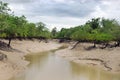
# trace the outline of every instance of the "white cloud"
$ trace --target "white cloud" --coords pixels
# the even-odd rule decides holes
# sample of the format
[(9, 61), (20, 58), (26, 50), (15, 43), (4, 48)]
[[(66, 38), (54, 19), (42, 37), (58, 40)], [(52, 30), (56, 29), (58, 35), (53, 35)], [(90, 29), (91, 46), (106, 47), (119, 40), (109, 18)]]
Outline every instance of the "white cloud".
[(23, 6), (25, 5), (19, 4), (21, 5), (17, 6), (14, 4), (8, 6), (14, 11), (25, 11), (27, 9)]
[(47, 23), (47, 27), (50, 29), (54, 28), (52, 27), (58, 27), (56, 28), (60, 30), (62, 27), (70, 28), (69, 27), (77, 26), (75, 25), (80, 25), (84, 24), (87, 20), (86, 18), (81, 18), (83, 19), (78, 18), (68, 17), (57, 17), (43, 16), (32, 16), (28, 18), (30, 20), (28, 21), (35, 22), (41, 22), (41, 21), (45, 23), (46, 25)]
[(67, 2), (64, 0), (54, 0), (52, 1), (63, 3)]
[(120, 6), (120, 0), (3, 0), (6, 2), (10, 3), (11, 10), (12, 9), (15, 13), (15, 15), (19, 15), (17, 16), (23, 15), (27, 16), (27, 19), (32, 22), (37, 22), (41, 21), (45, 23), (50, 29), (54, 27), (58, 27), (58, 29), (62, 28), (63, 27), (67, 27), (76, 26), (82, 24), (83, 24), (88, 20), (92, 18), (101, 17), (110, 18), (114, 18), (118, 20), (120, 20), (120, 9), (119, 4)]
[(102, 11), (103, 12), (107, 15), (104, 15), (104, 17), (109, 18), (114, 18), (120, 21), (120, 14), (119, 16), (120, 12), (120, 6), (119, 8), (120, 3), (120, 0), (109, 0), (111, 1), (105, 0), (106, 1), (103, 0), (102, 3), (102, 5), (100, 7)]
[(92, 13), (88, 16), (92, 18), (99, 17), (106, 17), (108, 15), (99, 7), (101, 6), (97, 6), (95, 12)]

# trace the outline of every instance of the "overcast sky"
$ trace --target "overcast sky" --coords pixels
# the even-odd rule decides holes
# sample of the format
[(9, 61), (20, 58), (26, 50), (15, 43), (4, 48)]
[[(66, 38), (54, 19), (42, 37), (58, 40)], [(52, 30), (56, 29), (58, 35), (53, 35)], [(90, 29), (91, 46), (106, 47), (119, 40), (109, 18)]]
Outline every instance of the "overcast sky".
[(30, 22), (42, 22), (46, 24), (49, 29), (52, 29), (53, 27), (57, 27), (57, 29), (60, 29), (62, 27), (71, 27), (83, 24), (88, 20), (92, 18), (101, 17), (110, 18), (114, 18), (119, 21), (120, 21), (120, 0), (3, 0), (1, 1), (9, 3), (9, 7), (13, 10), (15, 15), (19, 16), (21, 15), (25, 15)]

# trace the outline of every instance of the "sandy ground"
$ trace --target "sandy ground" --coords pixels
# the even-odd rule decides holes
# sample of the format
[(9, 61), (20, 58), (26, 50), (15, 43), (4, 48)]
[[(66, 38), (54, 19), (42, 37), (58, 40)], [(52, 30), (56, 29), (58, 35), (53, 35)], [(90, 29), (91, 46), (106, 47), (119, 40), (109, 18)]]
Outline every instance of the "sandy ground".
[[(0, 50), (0, 53), (6, 54), (7, 55), (7, 59), (3, 61), (0, 61), (0, 80), (7, 80), (11, 78), (19, 73), (23, 72), (27, 67), (27, 65), (30, 63), (25, 60), (24, 56), (30, 53), (34, 54), (37, 53), (43, 52), (55, 49), (57, 49), (62, 46), (64, 45), (62, 44), (60, 44), (54, 41), (55, 42), (51, 41), (49, 43), (41, 42), (40, 42), (37, 40), (29, 41), (31, 40), (23, 40), (21, 41), (17, 40), (13, 40), (11, 44), (11, 45), (14, 50), (13, 51), (5, 50)], [(85, 50), (88, 46), (92, 46), (94, 44), (88, 43), (80, 43), (75, 49), (71, 50), (71, 46), (73, 46), (75, 42), (70, 42), (72, 43), (65, 43), (64, 46), (68, 46), (68, 48), (56, 51), (56, 54), (59, 56), (61, 56), (67, 59), (75, 62), (79, 64), (85, 64), (99, 67), (106, 70), (114, 72), (120, 72), (120, 47), (115, 48), (99, 49)], [(4, 42), (8, 42), (7, 40), (3, 40)]]
[(56, 52), (56, 54), (63, 57), (67, 59), (75, 62), (79, 64), (83, 64), (87, 65), (85, 64), (92, 66), (96, 66), (108, 71), (114, 72), (117, 73), (115, 72), (120, 72), (120, 47), (112, 48), (100, 49), (96, 48), (98, 49), (85, 50), (85, 48), (89, 47), (87, 46), (91, 46), (94, 44), (88, 43), (81, 43), (78, 45), (77, 46), (75, 49), (71, 50), (71, 45), (72, 47), (75, 42), (74, 42), (70, 44), (66, 44), (70, 46), (66, 49), (62, 50)]
[[(0, 50), (0, 53), (6, 54), (7, 56), (7, 60), (1, 61), (0, 62), (0, 80), (7, 80), (11, 78), (19, 73), (23, 72), (27, 67), (26, 66), (30, 63), (26, 61), (25, 62), (24, 56), (30, 53), (38, 53), (47, 51), (59, 48), (61, 45), (55, 42), (50, 41), (49, 43), (41, 42), (40, 42), (37, 40), (32, 41), (28, 40), (21, 40), (23, 41), (16, 40), (12, 40), (12, 41), (11, 45), (14, 50), (12, 51), (7, 50), (3, 51), (5, 50)], [(4, 42), (8, 42), (7, 40), (3, 40)]]

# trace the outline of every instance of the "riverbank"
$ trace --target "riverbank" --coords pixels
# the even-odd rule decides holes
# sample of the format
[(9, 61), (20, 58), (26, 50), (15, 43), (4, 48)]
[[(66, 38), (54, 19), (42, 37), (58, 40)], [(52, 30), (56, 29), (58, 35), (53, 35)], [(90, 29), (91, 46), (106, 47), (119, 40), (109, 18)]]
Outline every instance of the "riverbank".
[(66, 59), (70, 60), (79, 64), (82, 64), (87, 65), (85, 64), (92, 66), (96, 66), (108, 71), (114, 72), (117, 73), (115, 72), (120, 72), (120, 47), (108, 48), (103, 49), (97, 48), (89, 49), (87, 48), (94, 45), (91, 43), (79, 43), (76, 47), (76, 48), (71, 50), (71, 49), (76, 42), (72, 42), (67, 44), (69, 47), (66, 49), (61, 50), (56, 52), (56, 54), (65, 58)]
[[(52, 50), (57, 49), (64, 45), (69, 47), (55, 52), (58, 56), (61, 56), (69, 60), (79, 64), (82, 64), (87, 65), (85, 64), (92, 66), (96, 66), (108, 71), (115, 72), (120, 72), (120, 47), (112, 48), (98, 49), (100, 48), (86, 49), (89, 47), (94, 45), (91, 43), (81, 43), (76, 46), (76, 48), (75, 48), (71, 50), (71, 49), (76, 42), (63, 43), (61, 44), (57, 42), (59, 41), (53, 41), (53, 40), (46, 43), (44, 41), (40, 42), (40, 41), (35, 39), (33, 40), (21, 40), (23, 41), (16, 40), (12, 40), (11, 47), (13, 48), (4, 48), (4, 47), (0, 49), (0, 53), (5, 54), (7, 57), (8, 58), (0, 62), (0, 79), (3, 80), (7, 80), (21, 72), (25, 71), (29, 62), (26, 61), (24, 57), (26, 55), (32, 53), (32, 54), (37, 53), (44, 52)], [(0, 40), (3, 42), (8, 43), (8, 41), (6, 40)]]
[[(11, 49), (7, 48), (1, 48), (0, 53), (5, 54), (7, 57), (8, 58), (2, 61), (0, 61), (0, 79), (3, 80), (7, 80), (16, 75), (19, 73), (23, 72), (27, 67), (27, 65), (30, 63), (26, 61), (24, 57), (26, 55), (30, 53), (38, 53), (48, 51), (55, 49), (57, 49), (62, 45), (57, 43), (57, 42), (50, 41), (47, 43), (46, 43), (42, 41), (41, 42), (38, 40), (34, 39), (33, 41), (29, 40), (21, 40), (23, 41), (16, 40), (12, 40), (11, 45), (12, 48)], [(0, 40), (3, 42), (8, 43), (8, 41), (6, 40)]]

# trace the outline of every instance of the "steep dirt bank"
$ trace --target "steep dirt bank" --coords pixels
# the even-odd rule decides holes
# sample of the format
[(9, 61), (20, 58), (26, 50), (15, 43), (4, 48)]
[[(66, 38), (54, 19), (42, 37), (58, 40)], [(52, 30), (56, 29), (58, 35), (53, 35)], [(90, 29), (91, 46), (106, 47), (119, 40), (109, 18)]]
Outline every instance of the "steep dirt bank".
[(96, 48), (90, 49), (86, 49), (89, 47), (94, 45), (90, 43), (81, 43), (76, 46), (76, 48), (71, 50), (71, 48), (75, 42), (71, 42), (73, 43), (66, 44), (70, 46), (66, 49), (57, 51), (56, 54), (70, 60), (80, 64), (88, 64), (93, 66), (97, 66), (103, 69), (113, 72), (120, 72), (120, 47), (108, 48), (102, 49)]
[[(26, 66), (30, 63), (26, 61), (25, 62), (24, 56), (30, 53), (38, 53), (51, 50), (59, 48), (62, 45), (57, 43), (57, 42), (50, 41), (47, 43), (43, 42), (39, 42), (39, 40), (36, 40), (36, 39), (32, 41), (30, 40), (23, 40), (21, 41), (17, 40), (13, 40), (11, 44), (12, 49), (6, 47), (6, 45), (2, 45), (1, 50), (0, 48), (0, 53), (3, 54), (7, 55), (7, 59), (0, 61), (0, 80), (7, 80), (16, 75), (18, 75), (16, 74), (22, 72), (27, 68)], [(5, 40), (1, 40), (1, 41), (6, 43), (9, 41)]]

